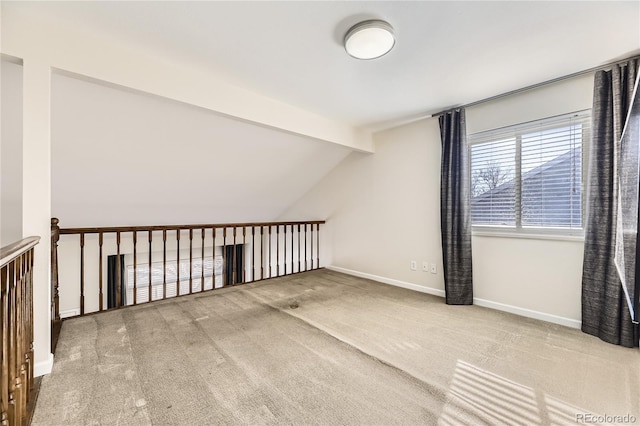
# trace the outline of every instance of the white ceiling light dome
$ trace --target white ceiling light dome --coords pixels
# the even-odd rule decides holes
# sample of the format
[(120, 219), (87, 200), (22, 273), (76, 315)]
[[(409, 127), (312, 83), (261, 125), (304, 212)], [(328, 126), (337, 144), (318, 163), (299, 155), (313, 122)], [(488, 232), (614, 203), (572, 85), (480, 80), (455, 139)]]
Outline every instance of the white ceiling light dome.
[(393, 47), (395, 43), (395, 38), (392, 26), (387, 22), (380, 20), (367, 20), (359, 23), (350, 28), (346, 34), (344, 40), (345, 51), (352, 57), (365, 60), (378, 58), (388, 53)]

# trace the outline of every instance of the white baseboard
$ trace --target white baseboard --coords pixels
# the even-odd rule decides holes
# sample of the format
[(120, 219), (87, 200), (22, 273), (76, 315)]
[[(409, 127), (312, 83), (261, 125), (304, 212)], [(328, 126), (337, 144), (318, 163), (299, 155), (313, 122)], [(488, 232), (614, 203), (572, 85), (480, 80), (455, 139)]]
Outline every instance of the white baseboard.
[(441, 297), (446, 296), (443, 290), (427, 287), (416, 284), (384, 277), (348, 269), (335, 266), (326, 266), (327, 269), (363, 278), (369, 279), (391, 285), (408, 289)]
[(34, 377), (39, 377), (51, 373), (53, 365), (54, 357), (51, 352), (48, 356), (47, 360), (37, 363), (35, 363), (34, 368)]
[(75, 316), (79, 316), (80, 314), (80, 309), (78, 308), (73, 309), (60, 312), (60, 318), (62, 319)]
[[(521, 316), (544, 321), (569, 327), (579, 329), (581, 328), (581, 321), (569, 318), (563, 317), (519, 307), (474, 297), (474, 304), (480, 306), (501, 311), (507, 312)], [(348, 269), (335, 266), (326, 266), (326, 269), (376, 281), (416, 291), (441, 297), (445, 297), (445, 291), (406, 282)]]
[(521, 316), (544, 321), (578, 329), (581, 329), (581, 321), (564, 317), (557, 316), (552, 314), (545, 313), (528, 309), (500, 303), (483, 299), (474, 298), (474, 304), (480, 306), (515, 314)]

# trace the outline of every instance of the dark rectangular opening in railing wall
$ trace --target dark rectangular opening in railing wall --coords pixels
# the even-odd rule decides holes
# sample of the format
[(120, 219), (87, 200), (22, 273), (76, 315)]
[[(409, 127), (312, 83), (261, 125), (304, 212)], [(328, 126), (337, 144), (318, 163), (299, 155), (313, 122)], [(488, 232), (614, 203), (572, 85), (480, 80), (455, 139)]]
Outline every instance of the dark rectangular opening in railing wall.
[(54, 320), (144, 303), (313, 270), (320, 268), (320, 226), (324, 221), (273, 222), (187, 225), (81, 228), (58, 228), (58, 218), (52, 220), (52, 268), (53, 294), (52, 307)]
[(0, 283), (1, 287), (0, 310), (0, 338), (1, 344), (0, 361), (1, 365), (0, 376), (0, 425), (24, 425), (28, 423), (27, 405), (32, 397), (30, 391), (33, 386), (34, 364), (33, 359), (33, 280), (34, 248), (40, 237), (30, 237), (0, 249)]

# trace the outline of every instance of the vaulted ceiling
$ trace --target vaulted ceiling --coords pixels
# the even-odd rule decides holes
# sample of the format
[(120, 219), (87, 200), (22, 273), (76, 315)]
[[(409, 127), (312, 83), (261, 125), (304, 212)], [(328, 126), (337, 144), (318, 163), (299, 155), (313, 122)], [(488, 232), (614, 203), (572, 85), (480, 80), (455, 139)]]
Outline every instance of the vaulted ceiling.
[[(470, 102), (600, 65), (640, 52), (640, 3), (636, 1), (522, 1), (500, 2), (474, 1), (305, 1), (119, 2), (4, 2), (3, 7), (14, 8), (115, 41), (167, 60), (193, 64), (208, 70), (211, 75), (273, 98), (356, 126), (385, 127), (409, 118)], [(341, 41), (350, 26), (362, 20), (374, 18), (385, 19), (395, 28), (397, 43), (391, 53), (375, 61), (358, 61), (345, 54)]]
[[(184, 65), (184, 69), (201, 71), (203, 78), (241, 88), (244, 98), (257, 100), (256, 105), (290, 105), (315, 124), (306, 128), (323, 129), (322, 122), (367, 134), (445, 109), (584, 70), (640, 53), (640, 1), (593, 1), (553, 2), (419, 1), (260, 1), (162, 2), (156, 1), (0, 2), (3, 23), (18, 16), (27, 16), (55, 28), (66, 28), (105, 42), (99, 46), (112, 46), (156, 60), (155, 64)], [(64, 226), (153, 224), (273, 220), (358, 146), (293, 130), (298, 119), (280, 111), (274, 122), (288, 117), (289, 128), (257, 122), (222, 111), (196, 107), (143, 93), (145, 88), (131, 87), (133, 91), (54, 73), (52, 80), (52, 213), (61, 216)], [(386, 19), (395, 29), (397, 42), (392, 52), (377, 60), (359, 61), (346, 55), (341, 42), (348, 28), (365, 19)], [(85, 63), (126, 71), (131, 63), (112, 63), (100, 57), (103, 52), (81, 37), (73, 36), (73, 48), (90, 55)], [(165, 86), (186, 84), (185, 78), (172, 70), (159, 79)], [(12, 21), (11, 42), (31, 37), (31, 32), (19, 32), (21, 22)], [(217, 93), (192, 84), (185, 92), (198, 93), (201, 100)], [(46, 30), (34, 38), (36, 45), (47, 41)], [(56, 43), (41, 50), (55, 56)], [(146, 68), (137, 72), (146, 79)], [(269, 110), (258, 115), (273, 116)]]

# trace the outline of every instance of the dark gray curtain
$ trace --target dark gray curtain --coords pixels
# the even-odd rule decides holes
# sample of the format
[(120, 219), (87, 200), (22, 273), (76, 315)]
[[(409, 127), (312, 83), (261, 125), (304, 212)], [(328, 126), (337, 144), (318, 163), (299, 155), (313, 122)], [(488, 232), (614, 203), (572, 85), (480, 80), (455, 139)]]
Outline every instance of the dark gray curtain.
[(456, 305), (473, 305), (472, 265), (470, 198), (469, 159), (466, 137), (465, 109), (460, 109), (442, 114), (439, 119), (442, 146), (441, 169), (441, 225), (446, 303)]
[(615, 166), (620, 161), (615, 156), (620, 152), (619, 147), (620, 140), (632, 97), (634, 84), (638, 66), (638, 60), (632, 60), (625, 64), (617, 65), (610, 71), (598, 71), (595, 76), (594, 89), (592, 139), (590, 147), (589, 176), (587, 188), (587, 215), (585, 223), (585, 247), (582, 283), (582, 330), (607, 342), (630, 347), (637, 346), (629, 309), (614, 261), (616, 238), (618, 192)]

